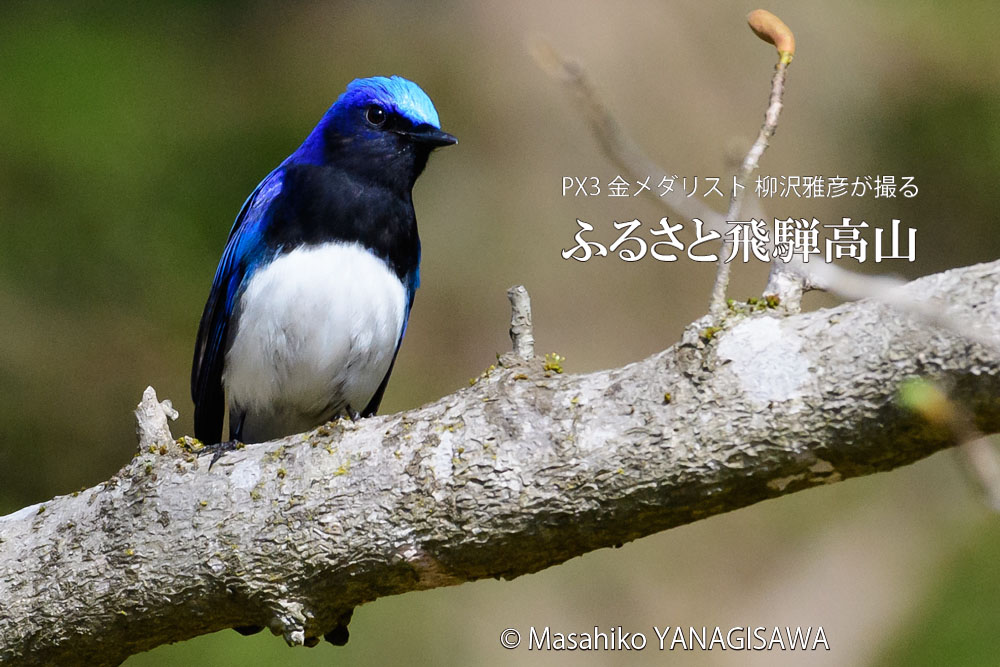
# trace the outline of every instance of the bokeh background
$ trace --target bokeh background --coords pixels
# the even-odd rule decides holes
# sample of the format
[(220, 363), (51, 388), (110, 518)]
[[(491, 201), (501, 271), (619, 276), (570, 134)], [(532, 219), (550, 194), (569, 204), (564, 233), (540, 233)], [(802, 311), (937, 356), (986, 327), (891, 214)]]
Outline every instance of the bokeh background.
[[(347, 83), (356, 76), (397, 73), (421, 83), (461, 144), (435, 155), (414, 192), (423, 244), (422, 285), (382, 411), (410, 409), (460, 388), (508, 349), (506, 287), (523, 282), (533, 297), (538, 350), (562, 353), (568, 372), (588, 372), (640, 359), (677, 341), (683, 326), (706, 311), (713, 268), (689, 262), (563, 261), (579, 217), (596, 224), (605, 243), (613, 239), (612, 221), (639, 218), (649, 227), (663, 214), (654, 197), (578, 199), (560, 196), (562, 176), (616, 176), (567, 94), (533, 63), (525, 44), (537, 33), (583, 63), (624, 127), (656, 159), (679, 176), (724, 176), (733, 147), (748, 147), (762, 118), (775, 53), (745, 28), (745, 2), (299, 2), (6, 2), (0, 18), (0, 514), (105, 480), (129, 459), (135, 447), (132, 409), (149, 383), (181, 410), (174, 435), (192, 432), (188, 379), (193, 341), (208, 287), (233, 218), (257, 182), (298, 144)], [(512, 582), (490, 581), (384, 599), (356, 610), (349, 646), (291, 650), (267, 633), (244, 639), (229, 630), (132, 657), (126, 665), (237, 665), (610, 663), (897, 665), (996, 664), (1000, 649), (1000, 525), (977, 498), (950, 452), (902, 470), (800, 493), (599, 552)], [(788, 81), (785, 111), (761, 172), (776, 175), (912, 175), (921, 190), (915, 199), (774, 200), (765, 204), (770, 216), (818, 217), (824, 224), (848, 215), (884, 227), (893, 216), (918, 229), (916, 260), (861, 268), (911, 277), (998, 257), (996, 176), (1000, 171), (1000, 17), (993, 2), (775, 0), (769, 7), (794, 29), (799, 47)], [(817, 653), (543, 654), (502, 650), (501, 630), (547, 625), (566, 632), (618, 626), (652, 636), (652, 625), (823, 625), (832, 650)], [(759, 295), (765, 277), (761, 267), (737, 267), (731, 297)], [(827, 306), (830, 298), (809, 297), (809, 307)]]

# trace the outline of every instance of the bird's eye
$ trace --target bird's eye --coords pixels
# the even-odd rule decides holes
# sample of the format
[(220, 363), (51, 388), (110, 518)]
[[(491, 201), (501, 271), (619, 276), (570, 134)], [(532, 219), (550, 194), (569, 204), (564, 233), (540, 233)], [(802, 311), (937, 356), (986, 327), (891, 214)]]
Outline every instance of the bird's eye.
[(387, 115), (385, 111), (382, 107), (373, 104), (373, 105), (368, 106), (365, 112), (365, 118), (373, 126), (378, 127), (382, 126), (387, 120)]

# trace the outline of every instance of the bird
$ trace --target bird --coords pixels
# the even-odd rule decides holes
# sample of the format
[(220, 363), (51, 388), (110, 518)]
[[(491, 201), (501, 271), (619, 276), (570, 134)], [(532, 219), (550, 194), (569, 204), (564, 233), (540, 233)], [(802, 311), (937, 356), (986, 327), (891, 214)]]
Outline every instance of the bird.
[[(298, 148), (261, 181), (243, 205), (230, 231), (201, 317), (194, 353), (191, 381), (196, 439), (214, 448), (266, 441), (306, 431), (338, 418), (357, 419), (374, 415), (381, 402), (401, 344), (420, 279), (420, 243), (411, 191), (434, 149), (458, 143), (456, 137), (441, 130), (438, 114), (429, 96), (414, 82), (395, 75), (353, 79)], [(228, 409), (229, 442), (222, 442), (223, 422)]]

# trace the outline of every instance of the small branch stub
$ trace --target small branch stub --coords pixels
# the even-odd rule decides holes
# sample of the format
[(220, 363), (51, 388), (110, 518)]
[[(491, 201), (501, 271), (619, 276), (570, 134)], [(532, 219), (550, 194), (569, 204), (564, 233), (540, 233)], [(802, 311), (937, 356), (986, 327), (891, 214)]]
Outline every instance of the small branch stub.
[(526, 289), (522, 284), (508, 288), (507, 295), (512, 307), (510, 333), (513, 346), (513, 351), (520, 358), (524, 360), (531, 360), (534, 356), (534, 345), (530, 298)]
[(153, 387), (148, 386), (143, 393), (142, 399), (135, 410), (137, 435), (139, 451), (145, 451), (151, 447), (166, 446), (173, 442), (173, 437), (170, 431), (168, 420), (174, 420), (178, 419), (178, 413), (172, 406), (169, 400), (160, 402)]

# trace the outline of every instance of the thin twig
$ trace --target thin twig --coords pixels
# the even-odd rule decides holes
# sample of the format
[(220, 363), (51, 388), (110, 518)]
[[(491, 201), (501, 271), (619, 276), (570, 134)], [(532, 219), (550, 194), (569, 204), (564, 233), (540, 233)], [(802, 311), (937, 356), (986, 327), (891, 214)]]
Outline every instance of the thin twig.
[[(536, 63), (548, 74), (565, 85), (579, 104), (575, 105), (584, 114), (593, 134), (606, 155), (634, 180), (655, 176), (666, 176), (671, 173), (648, 158), (621, 128), (619, 124), (602, 100), (580, 64), (562, 56), (543, 37), (535, 37), (529, 46)], [(682, 219), (689, 220), (696, 218), (702, 219), (710, 228), (723, 232), (721, 216), (700, 200), (686, 197), (681, 190), (670, 190), (658, 198), (663, 205)]]
[(991, 436), (982, 436), (965, 442), (956, 450), (976, 485), (983, 494), (985, 502), (993, 511), (1000, 512), (1000, 455), (997, 451), (997, 435)]
[[(735, 221), (739, 218), (744, 191), (753, 172), (757, 169), (760, 159), (768, 145), (768, 140), (775, 132), (780, 114), (786, 73), (790, 59), (780, 57), (773, 76), (768, 108), (765, 113), (765, 119), (757, 138), (746, 155), (734, 180), (734, 185), (726, 217), (726, 221)], [(726, 309), (726, 292), (730, 276), (731, 266), (728, 260), (731, 253), (733, 241), (731, 235), (724, 233), (722, 247), (718, 262), (718, 270), (712, 292), (710, 311), (715, 318), (722, 317)]]
[(899, 398), (901, 404), (920, 415), (931, 424), (946, 429), (959, 444), (955, 452), (971, 481), (980, 491), (986, 503), (992, 510), (1000, 512), (1000, 457), (995, 446), (997, 435), (987, 436), (976, 426), (974, 414), (964, 405), (952, 399), (938, 383), (924, 379), (913, 379), (906, 382), (900, 387)]

